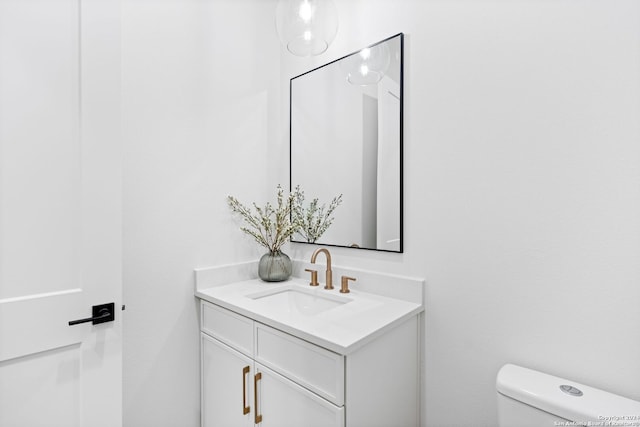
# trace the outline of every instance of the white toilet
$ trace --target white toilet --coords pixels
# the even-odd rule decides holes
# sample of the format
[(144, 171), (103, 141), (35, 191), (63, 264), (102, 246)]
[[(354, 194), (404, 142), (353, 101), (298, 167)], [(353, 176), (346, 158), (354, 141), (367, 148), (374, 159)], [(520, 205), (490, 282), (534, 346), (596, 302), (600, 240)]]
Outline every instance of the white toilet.
[(586, 426), (617, 426), (640, 427), (640, 402), (639, 402), (571, 381), (507, 363), (498, 373), (496, 384), (497, 392), (499, 427)]

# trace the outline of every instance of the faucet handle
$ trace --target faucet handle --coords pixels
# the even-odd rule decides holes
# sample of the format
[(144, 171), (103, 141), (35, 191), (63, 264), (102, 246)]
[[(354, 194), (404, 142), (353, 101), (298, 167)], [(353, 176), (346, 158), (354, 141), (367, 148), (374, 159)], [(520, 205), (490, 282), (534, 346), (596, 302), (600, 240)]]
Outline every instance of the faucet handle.
[(350, 291), (348, 287), (348, 284), (349, 280), (356, 281), (356, 278), (346, 276), (342, 276), (341, 279), (341, 288), (339, 292), (342, 293), (349, 293)]
[(319, 285), (318, 280), (318, 274), (317, 270), (310, 269), (306, 269), (304, 270), (311, 273), (311, 282), (308, 284), (311, 286), (317, 286)]

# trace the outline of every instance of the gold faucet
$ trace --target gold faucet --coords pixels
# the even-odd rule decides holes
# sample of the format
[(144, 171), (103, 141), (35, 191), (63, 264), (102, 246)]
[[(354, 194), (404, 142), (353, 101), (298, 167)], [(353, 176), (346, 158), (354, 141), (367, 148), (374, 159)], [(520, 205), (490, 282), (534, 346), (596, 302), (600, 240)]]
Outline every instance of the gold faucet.
[(329, 290), (333, 289), (332, 280), (331, 260), (331, 256), (329, 252), (326, 248), (320, 248), (315, 250), (311, 258), (311, 263), (315, 265), (317, 255), (322, 252), (325, 253), (327, 262), (326, 269), (326, 284), (324, 288), (325, 289)]

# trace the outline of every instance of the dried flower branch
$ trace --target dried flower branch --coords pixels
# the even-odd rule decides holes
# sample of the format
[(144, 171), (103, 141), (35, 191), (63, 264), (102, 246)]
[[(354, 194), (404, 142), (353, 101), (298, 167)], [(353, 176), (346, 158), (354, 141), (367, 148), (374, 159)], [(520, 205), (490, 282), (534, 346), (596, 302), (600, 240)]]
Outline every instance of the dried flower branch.
[(296, 191), (291, 193), (286, 197), (282, 188), (279, 184), (277, 187), (277, 206), (275, 209), (268, 201), (263, 208), (253, 202), (253, 210), (242, 203), (232, 196), (227, 196), (227, 202), (232, 211), (240, 215), (248, 226), (239, 229), (254, 238), (257, 243), (266, 248), (272, 253), (279, 252), (282, 246), (300, 227), (300, 225), (294, 216), (291, 215), (293, 204), (297, 197)]
[(331, 216), (334, 211), (342, 202), (342, 194), (333, 198), (328, 208), (326, 208), (326, 203), (319, 207), (319, 202), (317, 197), (312, 200), (307, 208), (304, 207), (305, 194), (303, 190), (297, 185), (293, 193), (294, 201), (292, 208), (292, 216), (295, 222), (299, 224), (299, 228), (295, 231), (299, 234), (309, 243), (315, 243), (329, 227), (333, 223), (334, 217)]

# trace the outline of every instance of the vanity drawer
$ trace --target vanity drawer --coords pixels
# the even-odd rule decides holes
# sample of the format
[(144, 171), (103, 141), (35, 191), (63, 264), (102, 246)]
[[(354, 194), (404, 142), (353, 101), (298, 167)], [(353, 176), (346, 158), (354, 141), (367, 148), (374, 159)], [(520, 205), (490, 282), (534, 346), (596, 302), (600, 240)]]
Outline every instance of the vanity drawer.
[(253, 357), (253, 320), (240, 315), (221, 307), (203, 301), (201, 307), (201, 328), (203, 332), (218, 339), (228, 345), (250, 357)]
[(338, 354), (262, 324), (256, 322), (256, 329), (255, 360), (321, 396), (339, 406), (344, 405), (344, 357)]

